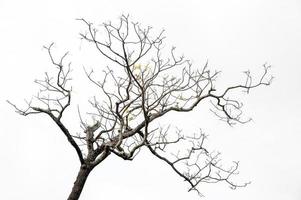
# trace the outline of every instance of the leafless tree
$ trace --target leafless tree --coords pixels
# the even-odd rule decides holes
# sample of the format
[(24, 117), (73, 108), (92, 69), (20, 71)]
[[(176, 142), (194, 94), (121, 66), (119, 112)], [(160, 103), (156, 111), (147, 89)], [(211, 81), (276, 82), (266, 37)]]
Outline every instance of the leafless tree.
[[(132, 160), (139, 154), (141, 147), (146, 147), (152, 154), (170, 166), (172, 170), (189, 184), (189, 191), (195, 191), (200, 194), (198, 186), (202, 183), (212, 183), (225, 182), (233, 189), (246, 186), (248, 183), (239, 184), (232, 181), (232, 177), (237, 174), (238, 162), (234, 162), (231, 167), (224, 167), (221, 163), (219, 153), (211, 152), (204, 146), (206, 135), (201, 132), (197, 134), (184, 134), (179, 130), (173, 131), (168, 127), (160, 126), (157, 122), (168, 113), (179, 113), (190, 112), (203, 101), (208, 98), (212, 105), (212, 112), (220, 119), (232, 126), (236, 123), (244, 123), (249, 120), (242, 120), (242, 103), (234, 97), (232, 92), (237, 90), (248, 92), (252, 89), (264, 85), (270, 85), (272, 78), (267, 74), (270, 66), (264, 65), (263, 73), (256, 79), (246, 72), (246, 82), (229, 87), (222, 91), (217, 91), (214, 86), (219, 72), (209, 70), (207, 64), (200, 69), (194, 69), (191, 62), (183, 56), (177, 56), (174, 47), (166, 52), (164, 46), (164, 31), (154, 35), (152, 27), (144, 27), (138, 23), (130, 21), (128, 16), (122, 15), (116, 25), (110, 22), (97, 26), (83, 19), (78, 19), (86, 26), (86, 31), (80, 34), (82, 40), (92, 44), (100, 54), (110, 61), (112, 67), (105, 68), (103, 79), (97, 79), (93, 70), (85, 70), (86, 75), (90, 82), (99, 88), (100, 93), (89, 101), (94, 111), (89, 113), (93, 123), (84, 122), (79, 113), (80, 125), (83, 130), (79, 133), (71, 133), (62, 120), (64, 114), (71, 105), (72, 89), (70, 82), (70, 63), (66, 62), (67, 53), (57, 59), (52, 54), (53, 44), (46, 47), (52, 64), (58, 69), (55, 75), (46, 74), (44, 79), (35, 81), (41, 88), (40, 92), (29, 101), (26, 108), (21, 108), (9, 102), (15, 108), (16, 112), (24, 116), (43, 113), (49, 116), (56, 124), (74, 149), (80, 162), (80, 168), (68, 200), (75, 200), (79, 198), (88, 176), (93, 169), (111, 155), (115, 155), (125, 160)], [(99, 97), (106, 98), (106, 101), (99, 101)], [(183, 143), (187, 148), (183, 149)]]

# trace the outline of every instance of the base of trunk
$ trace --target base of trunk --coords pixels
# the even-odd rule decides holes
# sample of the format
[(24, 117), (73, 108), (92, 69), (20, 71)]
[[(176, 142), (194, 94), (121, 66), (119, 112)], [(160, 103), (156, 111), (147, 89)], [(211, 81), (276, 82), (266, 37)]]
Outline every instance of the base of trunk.
[(86, 181), (89, 175), (93, 168), (89, 167), (86, 165), (82, 165), (79, 171), (75, 182), (74, 183), (72, 190), (67, 200), (78, 200), (82, 191)]

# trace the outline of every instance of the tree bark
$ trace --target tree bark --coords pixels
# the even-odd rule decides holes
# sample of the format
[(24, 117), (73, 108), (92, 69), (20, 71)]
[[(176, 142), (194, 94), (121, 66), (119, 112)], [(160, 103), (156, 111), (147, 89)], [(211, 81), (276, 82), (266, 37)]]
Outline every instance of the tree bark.
[(88, 166), (84, 164), (80, 167), (80, 169), (77, 176), (76, 181), (75, 181), (71, 192), (67, 200), (78, 200), (82, 191), (86, 181), (88, 177), (90, 172), (91, 172), (93, 168)]

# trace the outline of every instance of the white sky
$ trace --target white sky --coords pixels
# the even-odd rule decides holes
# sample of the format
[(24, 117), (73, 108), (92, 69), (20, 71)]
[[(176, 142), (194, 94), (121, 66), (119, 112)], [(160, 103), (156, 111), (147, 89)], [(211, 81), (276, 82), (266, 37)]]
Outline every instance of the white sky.
[[(172, 119), (188, 130), (197, 130), (201, 128), (210, 135), (209, 142), (217, 149), (221, 150), (225, 161), (240, 160), (241, 166), (239, 180), (251, 180), (252, 184), (245, 188), (233, 191), (224, 185), (203, 186), (201, 190), (208, 200), (218, 199), (245, 200), (253, 199), (262, 200), (270, 199), (277, 200), (301, 200), (301, 162), (299, 153), (301, 152), (301, 116), (301, 78), (301, 2), (297, 0), (275, 0), (181, 1), (158, 1), (119, 0), (103, 1), (90, 0), (82, 1), (69, 0), (35, 1), (0, 0), (0, 92), (0, 136), (1, 140), (0, 153), (0, 184), (1, 190), (0, 198), (6, 200), (29, 199), (36, 200), (65, 199), (70, 191), (79, 166), (75, 153), (55, 126), (44, 116), (23, 117), (15, 114), (4, 100), (9, 99), (21, 103), (24, 98), (29, 98), (36, 90), (31, 81), (42, 76), (44, 71), (50, 69), (48, 57), (41, 47), (54, 41), (58, 52), (69, 50), (75, 54), (86, 50), (87, 46), (80, 50), (79, 31), (84, 29), (75, 19), (81, 17), (99, 23), (109, 20), (114, 20), (123, 13), (128, 13), (135, 19), (146, 25), (151, 25), (158, 30), (165, 28), (169, 44), (177, 46), (177, 51), (191, 58), (196, 65), (202, 66), (208, 58), (211, 68), (223, 71), (222, 83), (230, 84), (242, 77), (241, 71), (249, 69), (255, 74), (261, 72), (261, 65), (266, 62), (273, 66), (272, 74), (276, 77), (271, 87), (258, 89), (245, 98), (245, 115), (253, 117), (254, 121), (246, 125), (238, 125), (232, 128), (217, 120), (209, 111), (206, 105), (197, 109), (191, 115)], [(134, 162), (126, 162), (116, 159), (109, 159), (95, 169), (89, 178), (82, 195), (82, 200), (111, 199), (153, 199), (194, 200), (200, 198), (194, 193), (187, 193), (187, 186), (168, 166), (146, 153), (142, 153)], [(87, 64), (98, 63), (101, 59), (97, 58)], [(76, 117), (74, 126), (78, 126)]]

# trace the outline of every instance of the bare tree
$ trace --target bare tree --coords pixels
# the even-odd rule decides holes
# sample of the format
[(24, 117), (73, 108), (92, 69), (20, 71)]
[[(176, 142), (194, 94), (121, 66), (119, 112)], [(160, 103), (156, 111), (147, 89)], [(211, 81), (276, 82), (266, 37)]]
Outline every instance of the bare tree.
[[(65, 61), (67, 53), (58, 59), (54, 58), (52, 51), (53, 44), (46, 47), (52, 64), (57, 68), (56, 74), (52, 76), (47, 73), (44, 79), (35, 81), (41, 88), (40, 92), (27, 103), (27, 108), (22, 109), (9, 102), (16, 110), (20, 114), (24, 116), (43, 113), (49, 116), (60, 129), (74, 149), (80, 162), (80, 168), (68, 200), (75, 200), (79, 198), (90, 172), (110, 155), (115, 155), (125, 160), (133, 160), (139, 153), (142, 147), (146, 147), (155, 156), (170, 166), (172, 170), (186, 181), (189, 185), (189, 191), (195, 191), (200, 194), (198, 185), (202, 183), (212, 183), (225, 182), (233, 189), (245, 186), (249, 183), (238, 184), (232, 181), (232, 176), (237, 175), (238, 162), (234, 162), (231, 167), (222, 167), (219, 153), (211, 152), (204, 146), (206, 135), (201, 132), (197, 134), (185, 134), (178, 130), (172, 131), (169, 126), (160, 126), (157, 122), (168, 113), (182, 113), (191, 111), (205, 99), (209, 99), (212, 105), (212, 112), (220, 119), (232, 126), (236, 123), (244, 123), (248, 121), (242, 119), (242, 103), (234, 97), (232, 92), (237, 90), (248, 92), (254, 88), (271, 83), (272, 77), (268, 76), (268, 70), (270, 66), (264, 65), (263, 73), (256, 80), (246, 71), (246, 82), (229, 87), (222, 91), (216, 91), (215, 86), (215, 81), (219, 72), (213, 72), (208, 69), (207, 63), (200, 69), (193, 69), (191, 61), (182, 56), (177, 56), (174, 47), (166, 52), (164, 46), (164, 31), (154, 35), (151, 27), (144, 27), (138, 23), (130, 21), (128, 16), (122, 15), (117, 25), (110, 22), (97, 26), (83, 19), (78, 19), (86, 26), (86, 32), (80, 33), (81, 39), (92, 44), (98, 52), (112, 63), (112, 67), (107, 67), (104, 71), (103, 79), (97, 79), (93, 70), (85, 70), (86, 76), (95, 87), (99, 88), (100, 94), (89, 101), (94, 111), (89, 113), (93, 123), (84, 122), (79, 113), (80, 125), (83, 130), (79, 133), (71, 133), (62, 121), (63, 116), (71, 105), (72, 89), (70, 82), (70, 64)], [(106, 101), (100, 102), (99, 97), (106, 98)], [(187, 148), (180, 148), (184, 143)]]

